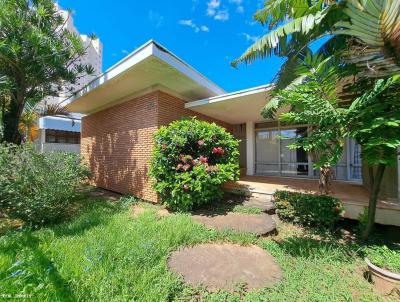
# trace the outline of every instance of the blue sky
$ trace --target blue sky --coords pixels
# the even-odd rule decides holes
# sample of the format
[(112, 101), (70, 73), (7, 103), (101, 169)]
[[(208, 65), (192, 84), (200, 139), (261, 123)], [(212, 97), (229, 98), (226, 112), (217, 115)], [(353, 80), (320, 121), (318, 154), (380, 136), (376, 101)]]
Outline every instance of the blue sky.
[(103, 71), (149, 40), (153, 38), (228, 92), (260, 85), (270, 83), (283, 61), (277, 58), (272, 58), (262, 61), (258, 61), (248, 66), (242, 65), (235, 69), (230, 66), (230, 62), (237, 57), (258, 37), (266, 31), (257, 23), (253, 22), (252, 15), (262, 4), (264, 0), (176, 0), (172, 1), (158, 0), (139, 1), (135, 0), (86, 0), (82, 1), (72, 0), (58, 0), (59, 4), (64, 8), (72, 9), (74, 13), (74, 24), (81, 33), (95, 33), (101, 40), (104, 46)]

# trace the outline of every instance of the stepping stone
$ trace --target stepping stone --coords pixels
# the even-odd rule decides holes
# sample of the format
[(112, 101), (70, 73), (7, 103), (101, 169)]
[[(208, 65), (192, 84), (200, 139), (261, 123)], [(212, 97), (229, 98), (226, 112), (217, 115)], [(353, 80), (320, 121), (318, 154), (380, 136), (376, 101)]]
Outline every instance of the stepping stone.
[(258, 236), (263, 236), (271, 233), (276, 231), (276, 224), (270, 215), (264, 213), (260, 214), (251, 214), (228, 212), (224, 214), (217, 214), (210, 212), (201, 212), (203, 213), (193, 215), (193, 219), (198, 222), (204, 224), (207, 228), (216, 229), (221, 231), (226, 230), (232, 230), (240, 232), (245, 232), (252, 233)]
[(248, 289), (257, 289), (275, 286), (282, 278), (282, 271), (280, 267), (272, 256), (264, 250), (257, 246), (242, 246), (234, 244), (203, 244), (184, 248), (172, 253), (168, 261), (169, 268), (174, 272), (182, 276), (185, 282), (193, 286), (205, 286), (208, 290), (213, 291), (223, 289), (231, 291), (234, 290), (236, 285), (245, 283)]

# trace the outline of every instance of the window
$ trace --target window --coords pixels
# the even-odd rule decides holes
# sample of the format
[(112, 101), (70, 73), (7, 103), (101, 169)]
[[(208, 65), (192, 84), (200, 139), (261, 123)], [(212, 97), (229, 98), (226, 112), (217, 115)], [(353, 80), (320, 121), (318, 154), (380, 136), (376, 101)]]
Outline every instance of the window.
[(48, 129), (47, 131), (46, 129), (46, 143), (50, 143), (69, 144), (80, 144), (80, 133), (78, 132), (73, 132), (56, 130), (52, 130)]

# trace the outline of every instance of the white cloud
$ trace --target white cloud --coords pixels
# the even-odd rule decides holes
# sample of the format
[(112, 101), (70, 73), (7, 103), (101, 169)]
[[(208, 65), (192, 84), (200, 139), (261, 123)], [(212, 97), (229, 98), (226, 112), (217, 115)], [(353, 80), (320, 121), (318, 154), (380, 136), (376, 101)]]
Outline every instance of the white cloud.
[(253, 36), (247, 33), (242, 33), (242, 34), (248, 42), (252, 42), (252, 43), (256, 42), (259, 38), (259, 36)]
[(148, 17), (151, 23), (153, 23), (154, 26), (158, 28), (159, 27), (163, 24), (164, 20), (164, 17), (158, 13), (152, 10), (150, 10), (148, 14)]
[(217, 12), (214, 17), (215, 20), (224, 21), (230, 20), (229, 19), (229, 14), (228, 10), (221, 10)]
[(221, 4), (220, 0), (210, 0), (207, 4), (207, 15), (209, 16), (213, 16), (217, 13), (217, 9), (219, 8)]
[(203, 25), (199, 26), (194, 23), (193, 20), (189, 19), (185, 20), (181, 20), (177, 23), (183, 26), (186, 26), (191, 28), (197, 33), (201, 31), (202, 32), (209, 32), (210, 29), (207, 26)]
[(204, 25), (203, 24), (200, 28), (201, 31), (205, 32), (209, 32), (210, 29), (206, 26)]
[(244, 10), (245, 12), (243, 5), (242, 7), (241, 5), (237, 7), (236, 12), (239, 13), (244, 13)]

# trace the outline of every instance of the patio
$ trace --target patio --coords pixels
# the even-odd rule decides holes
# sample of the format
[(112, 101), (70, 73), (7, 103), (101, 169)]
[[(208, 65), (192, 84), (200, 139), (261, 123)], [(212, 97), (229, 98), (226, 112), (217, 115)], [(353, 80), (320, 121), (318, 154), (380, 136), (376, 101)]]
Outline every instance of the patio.
[[(227, 191), (240, 194), (249, 195), (256, 193), (268, 195), (272, 195), (275, 191), (280, 190), (294, 191), (315, 194), (319, 194), (318, 187), (318, 180), (314, 179), (264, 176), (242, 176), (239, 181), (227, 183), (224, 188)], [(369, 195), (368, 191), (363, 185), (355, 183), (340, 181), (333, 181), (332, 188), (332, 195), (342, 201), (345, 207), (344, 218), (357, 219), (363, 208), (368, 206)], [(376, 222), (383, 224), (400, 226), (400, 222), (398, 218), (400, 214), (400, 204), (388, 202), (384, 200), (380, 200), (377, 206)]]

